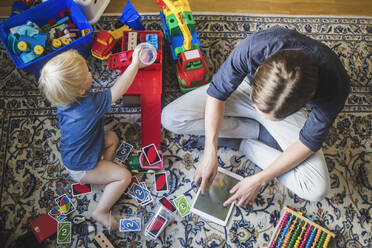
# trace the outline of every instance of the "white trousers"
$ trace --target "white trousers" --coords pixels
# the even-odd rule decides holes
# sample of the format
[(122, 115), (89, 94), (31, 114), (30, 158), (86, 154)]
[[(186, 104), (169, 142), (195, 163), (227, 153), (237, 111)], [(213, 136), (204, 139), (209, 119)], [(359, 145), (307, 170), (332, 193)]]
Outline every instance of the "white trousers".
[[(263, 125), (275, 139), (283, 151), (294, 143), (299, 140), (299, 133), (306, 120), (305, 113), (303, 109), (295, 113), (280, 121), (272, 121), (267, 119), (260, 115), (252, 105), (250, 98), (251, 88), (246, 78), (225, 102), (225, 111), (219, 134), (219, 137), (232, 138), (239, 138), (243, 139), (239, 150), (250, 160), (258, 166), (263, 169), (267, 167), (280, 156), (282, 152), (268, 146), (257, 139), (259, 132), (259, 122)], [(174, 133), (181, 134), (205, 135), (204, 117), (204, 113), (207, 95), (206, 91), (208, 86), (206, 85), (188, 93), (175, 100), (163, 109), (161, 118), (163, 127)], [(279, 182), (284, 185), (300, 197), (307, 200), (314, 201), (321, 200), (329, 190), (329, 178), (327, 166), (322, 151), (320, 150), (314, 154), (296, 167), (278, 177)]]

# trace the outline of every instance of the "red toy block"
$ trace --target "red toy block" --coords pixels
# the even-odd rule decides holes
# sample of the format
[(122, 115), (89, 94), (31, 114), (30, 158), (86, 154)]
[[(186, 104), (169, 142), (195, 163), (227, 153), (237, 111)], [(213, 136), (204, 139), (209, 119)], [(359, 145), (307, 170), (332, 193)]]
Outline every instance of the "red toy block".
[(57, 19), (55, 18), (51, 18), (53, 19), (48, 20), (48, 24), (51, 26), (55, 25), (57, 21)]
[(47, 213), (42, 215), (36, 219), (30, 222), (30, 226), (35, 236), (39, 243), (40, 243), (57, 232), (57, 222), (51, 217), (50, 217)]

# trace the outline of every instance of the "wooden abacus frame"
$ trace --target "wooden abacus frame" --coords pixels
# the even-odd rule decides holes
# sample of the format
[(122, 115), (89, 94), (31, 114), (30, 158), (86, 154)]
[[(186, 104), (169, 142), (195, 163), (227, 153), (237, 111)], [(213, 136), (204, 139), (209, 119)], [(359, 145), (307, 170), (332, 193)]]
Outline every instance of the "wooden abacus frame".
[(313, 226), (328, 234), (333, 238), (335, 238), (336, 235), (328, 230), (312, 221), (296, 212), (286, 207), (283, 208), (284, 211), (279, 221), (273, 236), (272, 237), (269, 243), (270, 246), (274, 240), (275, 241), (277, 238), (280, 231), (279, 227), (281, 222), (284, 217), (286, 212), (290, 213), (290, 214), (295, 216), (295, 217), (300, 219), (304, 221), (308, 224)]

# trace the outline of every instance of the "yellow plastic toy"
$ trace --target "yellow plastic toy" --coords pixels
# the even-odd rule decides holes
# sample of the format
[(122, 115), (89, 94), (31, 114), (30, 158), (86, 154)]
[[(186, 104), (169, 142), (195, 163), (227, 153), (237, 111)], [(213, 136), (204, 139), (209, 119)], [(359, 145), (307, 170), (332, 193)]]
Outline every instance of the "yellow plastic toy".
[(43, 46), (39, 45), (36, 45), (33, 49), (33, 50), (36, 55), (40, 55), (43, 54), (44, 50)]
[(28, 47), (26, 42), (24, 41), (20, 41), (19, 43), (18, 41), (17, 47), (19, 50), (23, 52), (27, 50), (27, 46)]
[(184, 37), (184, 47), (187, 51), (191, 49), (191, 44), (192, 36), (189, 29), (186, 24), (181, 17), (182, 12), (187, 11), (191, 11), (188, 1), (183, 0), (173, 1), (174, 2), (167, 0), (162, 0), (165, 5), (163, 8), (163, 12), (165, 16), (165, 17), (171, 14), (174, 14), (177, 21), (180, 29)]

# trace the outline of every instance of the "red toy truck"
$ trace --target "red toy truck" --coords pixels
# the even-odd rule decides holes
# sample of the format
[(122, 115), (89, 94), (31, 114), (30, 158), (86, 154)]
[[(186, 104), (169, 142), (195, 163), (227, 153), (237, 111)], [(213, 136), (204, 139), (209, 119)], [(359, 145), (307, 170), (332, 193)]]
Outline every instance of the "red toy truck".
[(180, 54), (176, 67), (177, 71), (177, 78), (179, 82), (181, 91), (184, 92), (190, 91), (207, 83), (209, 78), (208, 73), (208, 68), (204, 59), (199, 49), (192, 50), (186, 51)]

